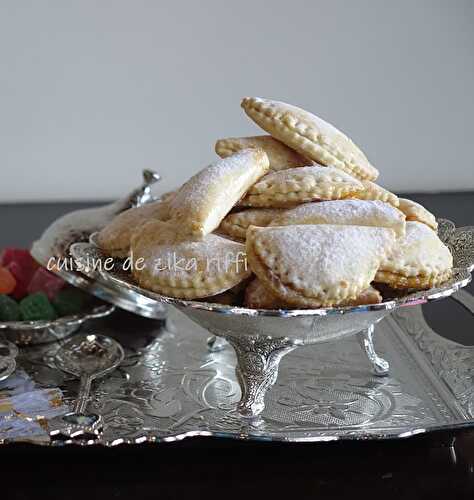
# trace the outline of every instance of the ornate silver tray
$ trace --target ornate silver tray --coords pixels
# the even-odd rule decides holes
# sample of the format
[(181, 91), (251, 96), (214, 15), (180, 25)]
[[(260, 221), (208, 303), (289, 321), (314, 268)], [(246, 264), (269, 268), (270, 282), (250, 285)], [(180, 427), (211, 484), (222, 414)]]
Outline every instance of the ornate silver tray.
[(386, 376), (389, 372), (389, 362), (377, 354), (373, 340), (374, 326), (395, 310), (448, 297), (469, 283), (474, 265), (474, 228), (470, 227), (455, 229), (454, 224), (446, 220), (440, 220), (439, 237), (451, 248), (455, 267), (452, 278), (439, 287), (424, 291), (411, 293), (373, 305), (305, 310), (257, 310), (196, 301), (181, 300), (157, 294), (138, 287), (129, 274), (123, 271), (119, 265), (109, 272), (102, 267), (91, 270), (89, 263), (106, 258), (94, 243), (94, 236), (91, 243), (75, 243), (70, 246), (70, 252), (76, 260), (84, 266), (84, 272), (98, 283), (134, 294), (138, 302), (144, 298), (171, 305), (213, 334), (228, 341), (235, 350), (237, 357), (236, 375), (241, 389), (241, 397), (238, 407), (239, 416), (254, 419), (264, 411), (266, 393), (277, 380), (279, 364), (283, 357), (298, 347), (340, 340), (357, 334), (360, 345), (371, 363), (375, 376)]
[[(170, 309), (167, 325), (118, 312), (96, 323), (93, 330), (116, 337), (125, 348), (126, 357), (120, 368), (95, 386), (88, 410), (100, 414), (105, 424), (99, 443), (110, 447), (124, 443), (171, 442), (194, 436), (209, 436), (245, 439), (291, 441), (328, 441), (350, 439), (381, 439), (402, 438), (433, 431), (474, 425), (474, 347), (460, 345), (441, 337), (427, 324), (420, 306), (400, 308), (377, 324), (376, 348), (391, 365), (390, 373), (384, 377), (372, 376), (369, 364), (355, 337), (347, 337), (339, 341), (310, 345), (294, 350), (282, 359), (278, 379), (267, 395), (265, 408), (258, 421), (241, 417), (235, 409), (241, 393), (235, 374), (235, 351), (226, 343), (219, 352), (210, 352), (206, 345), (207, 332), (177, 310)], [(78, 382), (56, 370), (54, 355), (59, 345), (55, 343), (23, 349), (18, 358), (18, 365), (28, 373), (40, 388), (49, 389), (60, 386), (67, 402), (76, 398)], [(474, 299), (469, 293), (461, 291), (451, 296), (470, 310), (474, 313)], [(47, 427), (42, 434), (26, 437), (29, 441), (47, 445)], [(19, 435), (9, 440), (27, 439)]]

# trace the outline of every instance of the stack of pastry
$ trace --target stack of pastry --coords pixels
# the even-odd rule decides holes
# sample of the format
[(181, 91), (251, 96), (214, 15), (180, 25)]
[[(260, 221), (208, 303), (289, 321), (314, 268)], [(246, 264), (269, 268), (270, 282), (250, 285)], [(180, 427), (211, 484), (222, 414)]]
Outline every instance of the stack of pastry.
[(158, 201), (122, 213), (101, 231), (98, 240), (103, 252), (116, 257), (132, 256), (133, 276), (141, 287), (175, 298), (196, 299), (263, 309), (347, 306), (376, 303), (382, 300), (378, 284), (395, 289), (425, 289), (440, 285), (451, 276), (452, 255), (438, 237), (436, 218), (420, 205), (410, 200), (402, 199), (375, 183), (379, 173), (358, 147), (342, 132), (316, 116), (299, 108), (280, 102), (257, 98), (244, 98), (241, 105), (247, 115), (269, 135), (218, 140), (214, 150), (222, 158), (200, 171), (175, 192), (167, 194)]

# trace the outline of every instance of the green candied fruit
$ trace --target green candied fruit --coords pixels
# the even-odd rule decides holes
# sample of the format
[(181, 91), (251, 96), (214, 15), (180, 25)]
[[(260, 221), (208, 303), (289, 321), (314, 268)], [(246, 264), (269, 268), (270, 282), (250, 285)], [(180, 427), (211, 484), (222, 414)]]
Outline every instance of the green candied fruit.
[(89, 298), (90, 297), (80, 290), (73, 288), (65, 288), (57, 293), (52, 302), (58, 316), (68, 316), (80, 313), (84, 308)]
[(2, 294), (0, 297), (0, 321), (18, 321), (21, 319), (21, 315), (20, 308), (18, 304), (15, 300), (8, 296)]
[(47, 295), (43, 292), (38, 292), (25, 297), (20, 303), (20, 307), (22, 319), (27, 321), (44, 320), (54, 320), (57, 316), (55, 311), (48, 299)]

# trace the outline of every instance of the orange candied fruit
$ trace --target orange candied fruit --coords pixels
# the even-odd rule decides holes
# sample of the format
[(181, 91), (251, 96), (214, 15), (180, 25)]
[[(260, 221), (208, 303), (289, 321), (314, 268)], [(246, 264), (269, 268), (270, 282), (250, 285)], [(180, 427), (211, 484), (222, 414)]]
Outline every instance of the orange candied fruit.
[(3, 267), (0, 267), (0, 294), (8, 294), (12, 293), (16, 286), (16, 281), (12, 273), (7, 269)]

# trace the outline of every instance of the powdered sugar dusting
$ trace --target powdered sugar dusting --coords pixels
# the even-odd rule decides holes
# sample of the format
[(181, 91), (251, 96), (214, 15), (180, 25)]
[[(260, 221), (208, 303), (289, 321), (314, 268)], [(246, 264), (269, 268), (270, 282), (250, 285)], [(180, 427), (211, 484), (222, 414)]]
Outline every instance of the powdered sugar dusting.
[(401, 212), (392, 206), (381, 201), (371, 201), (347, 199), (348, 200), (340, 200), (326, 201), (314, 203), (308, 203), (286, 211), (279, 217), (274, 220), (271, 225), (306, 224), (340, 224), (370, 226), (390, 227), (394, 229), (400, 234), (404, 232), (405, 222), (405, 217)]
[(406, 234), (388, 258), (384, 260), (381, 266), (381, 270), (386, 270), (407, 275), (417, 275), (429, 271), (436, 271), (440, 272), (451, 268), (453, 264), (453, 258), (447, 246), (443, 244), (435, 232), (423, 223), (412, 221), (406, 222)]
[(223, 182), (230, 181), (238, 181), (237, 174), (245, 174), (246, 170), (251, 171), (251, 165), (255, 162), (256, 151), (247, 149), (238, 152), (229, 157), (218, 160), (206, 167), (196, 174), (180, 188), (176, 196), (170, 204), (174, 207), (180, 207), (184, 202), (190, 205), (200, 201), (208, 196), (212, 193), (228, 186), (223, 186)]
[(156, 277), (157, 281), (164, 282), (174, 282), (180, 280), (187, 282), (195, 279), (198, 274), (204, 273), (207, 278), (228, 273), (239, 274), (245, 272), (245, 245), (213, 234), (208, 235), (201, 240), (195, 241), (175, 239), (172, 234), (172, 228), (168, 229), (161, 225), (150, 226), (146, 229), (155, 232), (154, 237), (148, 238), (141, 241), (137, 237), (137, 244), (132, 246), (135, 260), (142, 257), (144, 266), (150, 275)]
[(435, 241), (439, 239), (435, 232), (425, 225), (419, 222), (409, 221), (406, 226), (406, 235), (402, 243), (403, 246), (409, 246), (415, 243), (425, 240), (430, 240)]
[(366, 288), (373, 279), (380, 263), (387, 250), (391, 248), (395, 240), (393, 231), (385, 228), (327, 225), (296, 225), (281, 227), (267, 227), (258, 231), (255, 238), (255, 248), (269, 249), (269, 253), (263, 258), (267, 266), (273, 270), (280, 276), (288, 276), (289, 280), (297, 284), (302, 283), (311, 289), (332, 288), (337, 289), (354, 284)]
[(223, 218), (245, 193), (249, 187), (268, 171), (268, 158), (262, 150), (248, 149), (238, 152), (224, 159), (220, 159), (202, 170), (194, 176), (182, 186), (170, 203), (171, 211), (171, 216), (176, 215), (185, 222), (190, 222), (199, 225), (201, 234), (208, 234), (216, 228)]

